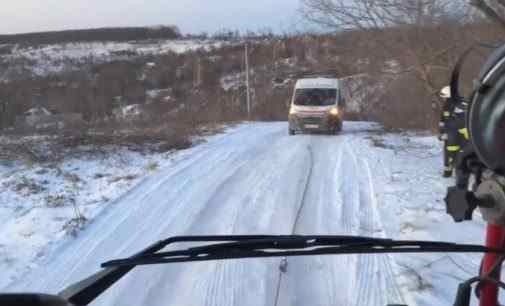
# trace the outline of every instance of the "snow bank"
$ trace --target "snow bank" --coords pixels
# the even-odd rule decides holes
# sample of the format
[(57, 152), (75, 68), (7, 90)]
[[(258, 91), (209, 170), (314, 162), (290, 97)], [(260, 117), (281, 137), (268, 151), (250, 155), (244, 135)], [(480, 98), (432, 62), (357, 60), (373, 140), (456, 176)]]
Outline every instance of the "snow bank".
[(108, 152), (76, 158), (70, 158), (59, 164), (50, 165), (24, 164), (18, 162), (0, 163), (0, 234), (0, 268), (3, 272), (0, 281), (0, 287), (11, 281), (32, 267), (32, 262), (44, 256), (45, 252), (51, 245), (79, 234), (80, 228), (84, 227), (96, 217), (107, 205), (130, 189), (145, 177), (171, 162), (171, 154), (144, 154), (123, 149), (115, 149)]
[[(424, 134), (404, 133), (399, 134), (371, 135), (368, 140), (373, 144), (369, 153), (369, 161), (374, 180), (377, 199), (380, 209), (381, 220), (388, 237), (398, 239), (438, 240), (465, 243), (484, 244), (485, 223), (477, 212), (473, 222), (456, 223), (447, 215), (444, 200), (447, 187), (453, 184), (453, 179), (442, 179), (442, 146), (436, 137)], [(402, 287), (415, 298), (415, 305), (421, 306), (444, 305), (453, 305), (458, 283), (478, 274), (481, 254), (418, 254), (414, 255), (395, 255), (394, 259), (399, 266), (399, 273)]]

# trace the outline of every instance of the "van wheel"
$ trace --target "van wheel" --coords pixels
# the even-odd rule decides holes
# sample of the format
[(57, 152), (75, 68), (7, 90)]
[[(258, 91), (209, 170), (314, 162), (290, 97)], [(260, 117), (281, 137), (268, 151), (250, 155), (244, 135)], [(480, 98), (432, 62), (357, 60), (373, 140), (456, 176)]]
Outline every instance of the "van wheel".
[(335, 134), (337, 134), (341, 132), (343, 128), (343, 123), (341, 122), (339, 122), (335, 129)]
[(289, 135), (292, 135), (290, 136), (295, 135), (295, 131), (291, 129), (289, 129)]

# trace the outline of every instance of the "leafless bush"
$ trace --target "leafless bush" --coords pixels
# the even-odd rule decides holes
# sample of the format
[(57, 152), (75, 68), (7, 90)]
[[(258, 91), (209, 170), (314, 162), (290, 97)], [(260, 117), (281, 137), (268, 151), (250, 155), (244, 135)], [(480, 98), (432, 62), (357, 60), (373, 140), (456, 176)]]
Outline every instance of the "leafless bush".
[(146, 170), (150, 172), (154, 172), (155, 171), (159, 168), (159, 163), (155, 162), (151, 162), (146, 165)]
[(46, 206), (53, 208), (61, 207), (64, 206), (69, 203), (69, 201), (66, 196), (62, 195), (50, 195), (45, 198)]
[(64, 173), (63, 175), (65, 179), (66, 180), (72, 183), (72, 184), (76, 184), (82, 182), (81, 178), (76, 174), (74, 173)]
[(388, 129), (430, 129), (436, 126), (437, 115), (432, 108), (430, 102), (432, 97), (427, 93), (421, 83), (412, 75), (405, 75), (397, 79), (390, 85), (385, 93), (381, 97), (378, 105), (381, 105), (374, 112), (374, 116)]
[(66, 233), (72, 236), (77, 236), (79, 232), (83, 229), (85, 225), (88, 220), (82, 215), (78, 215), (80, 216), (71, 219), (66, 223), (64, 224), (63, 229)]
[(11, 182), (4, 183), (4, 187), (8, 188), (12, 188), (13, 191), (28, 195), (37, 194), (43, 192), (46, 188), (33, 179), (23, 176), (17, 180), (9, 181)]
[(131, 181), (136, 179), (137, 177), (138, 179), (138, 175), (132, 174), (123, 176), (115, 177), (109, 180), (109, 183), (114, 183), (122, 181)]

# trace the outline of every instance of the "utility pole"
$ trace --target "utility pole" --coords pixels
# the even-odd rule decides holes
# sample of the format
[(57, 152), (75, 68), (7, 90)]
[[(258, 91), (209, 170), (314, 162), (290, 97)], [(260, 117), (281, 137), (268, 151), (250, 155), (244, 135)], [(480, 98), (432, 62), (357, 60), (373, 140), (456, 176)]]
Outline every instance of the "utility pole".
[(196, 76), (194, 78), (194, 87), (197, 87), (201, 85), (202, 81), (202, 73), (201, 60), (199, 57), (197, 60)]
[(249, 67), (249, 60), (248, 45), (246, 41), (245, 46), (245, 55), (246, 83), (246, 88), (247, 108), (247, 116), (249, 120), (251, 117), (251, 110), (250, 91), (250, 86)]
[(0, 129), (2, 129), (6, 124), (3, 119), (7, 117), (7, 101), (1, 101), (0, 99)]

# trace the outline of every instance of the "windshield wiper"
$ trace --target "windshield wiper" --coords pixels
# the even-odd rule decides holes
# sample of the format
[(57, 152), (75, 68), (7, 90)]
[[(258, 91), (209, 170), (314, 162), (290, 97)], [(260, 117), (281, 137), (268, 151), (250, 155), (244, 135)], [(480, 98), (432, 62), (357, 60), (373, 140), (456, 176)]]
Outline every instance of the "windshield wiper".
[(491, 250), (485, 247), (477, 245), (469, 245), (443, 242), (421, 241), (397, 241), (389, 239), (365, 237), (347, 236), (259, 236), (243, 239), (243, 236), (229, 236), (230, 239), (236, 239), (236, 241), (224, 243), (217, 243), (180, 250), (141, 255), (131, 258), (114, 260), (101, 264), (104, 268), (185, 262), (204, 261), (229, 259), (275, 257), (292, 256), (319, 255), (352, 254), (401, 253), (437, 253), (442, 252), (446, 253), (456, 252), (460, 253), (469, 252), (493, 252), (504, 253), (504, 250)]
[[(118, 281), (135, 267), (141, 265), (163, 264), (168, 263), (205, 261), (231, 259), (271, 257), (282, 257), (320, 255), (354, 254), (397, 253), (496, 253), (505, 254), (505, 250), (487, 248), (483, 246), (429, 241), (398, 241), (389, 239), (355, 236), (277, 236), (260, 235), (256, 236), (197, 236), (175, 237), (160, 241), (152, 245), (140, 252), (128, 258), (109, 261), (102, 264), (103, 270), (80, 282), (69, 287), (63, 291), (59, 295), (77, 306), (87, 305)], [(208, 243), (202, 246), (191, 247), (180, 250), (160, 252), (164, 248), (175, 243), (203, 243)]]

